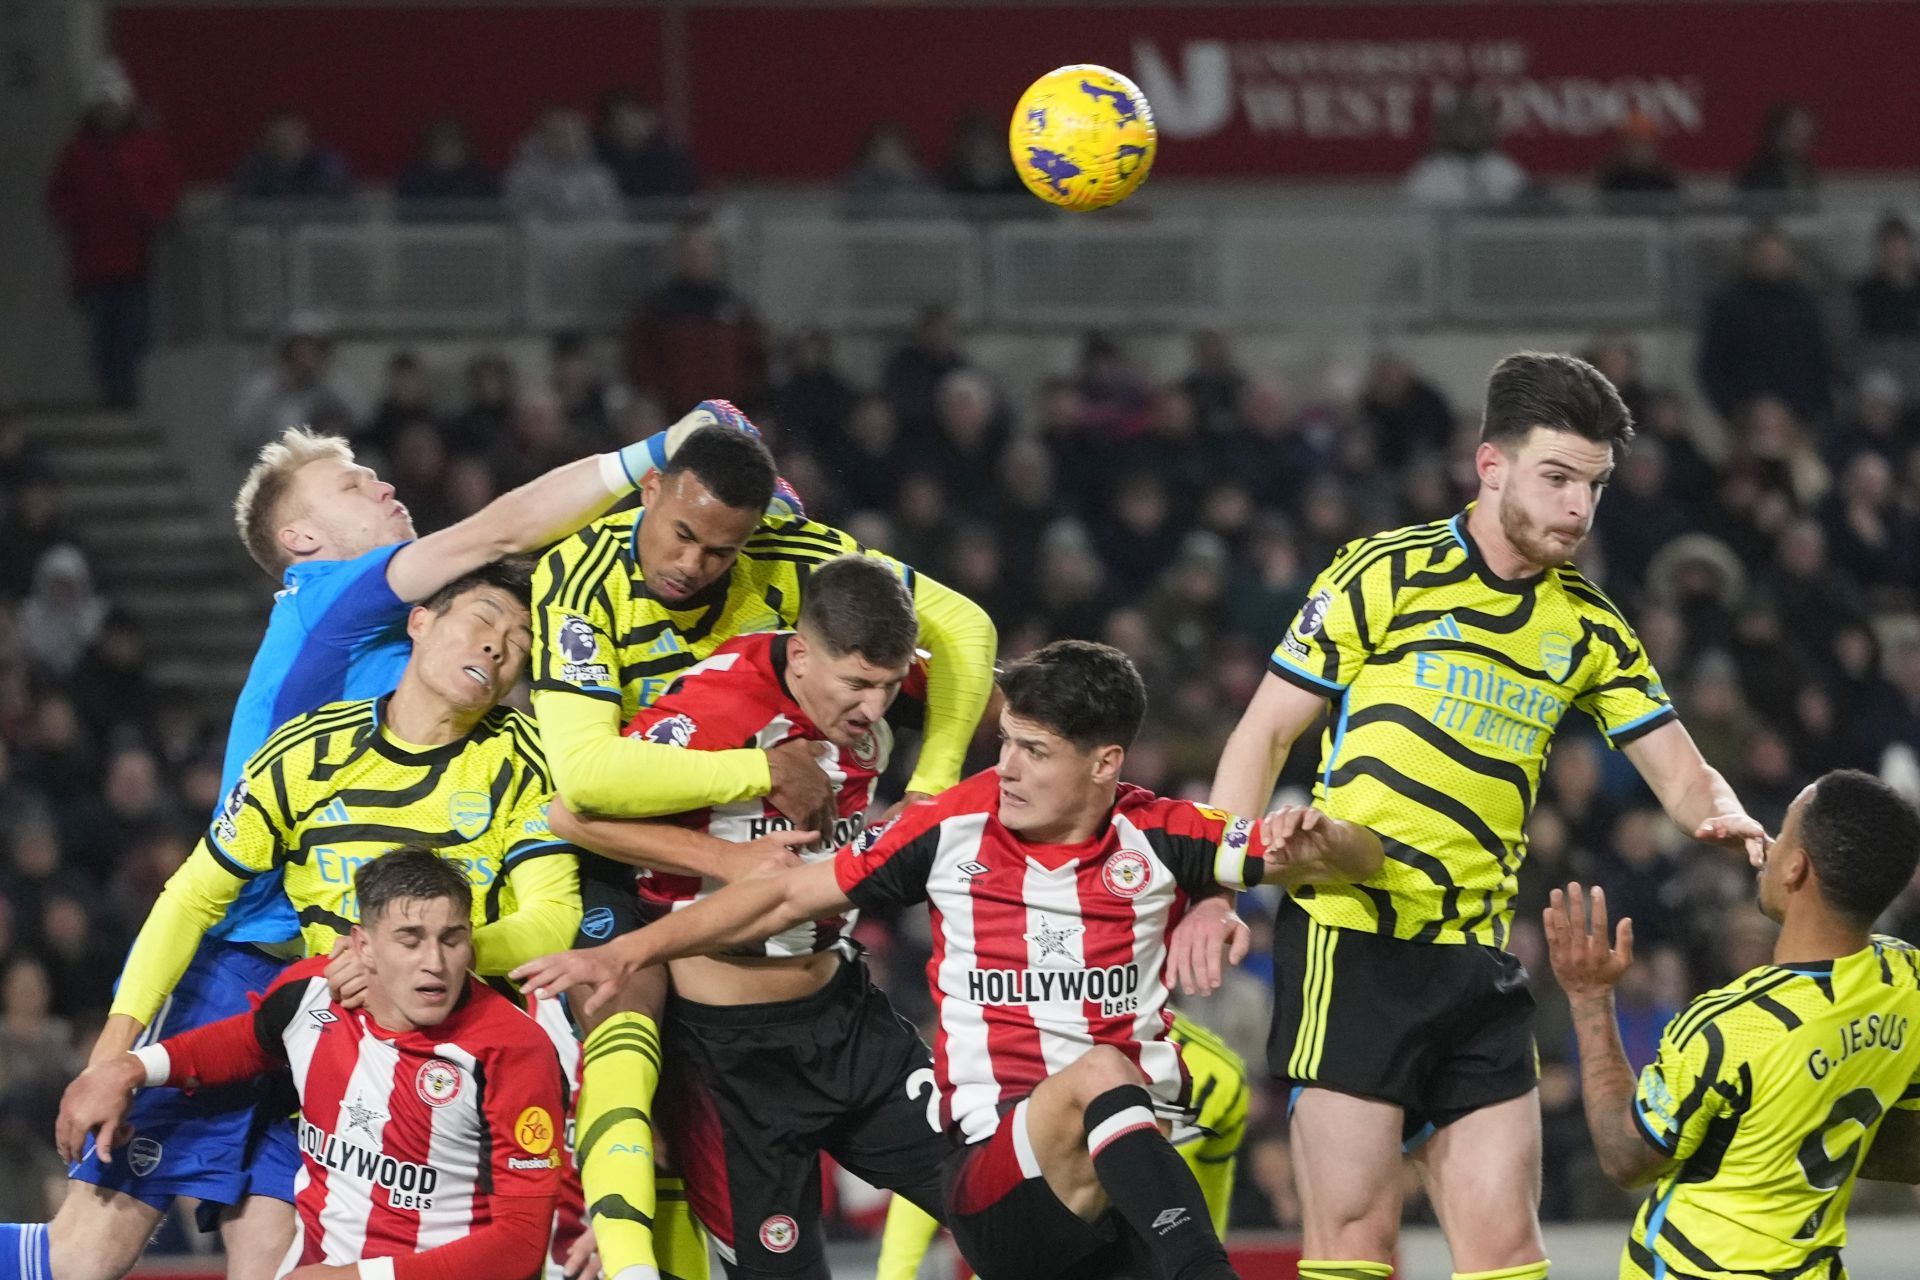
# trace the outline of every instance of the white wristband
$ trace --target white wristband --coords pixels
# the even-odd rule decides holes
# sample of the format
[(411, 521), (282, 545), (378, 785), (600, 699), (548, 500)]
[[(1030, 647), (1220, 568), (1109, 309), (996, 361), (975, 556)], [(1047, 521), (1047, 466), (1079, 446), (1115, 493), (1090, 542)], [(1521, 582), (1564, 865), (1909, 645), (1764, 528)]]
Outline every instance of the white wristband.
[(630, 476), (619, 451), (601, 453), (597, 458), (600, 476), (610, 493), (617, 497), (623, 497), (633, 492), (637, 486), (634, 478)]
[(360, 1280), (394, 1280), (395, 1270), (395, 1260), (391, 1257), (363, 1259), (356, 1264)]
[(146, 1072), (144, 1085), (148, 1087), (164, 1085), (171, 1074), (170, 1054), (164, 1044), (157, 1042), (132, 1050), (133, 1056), (140, 1061)]

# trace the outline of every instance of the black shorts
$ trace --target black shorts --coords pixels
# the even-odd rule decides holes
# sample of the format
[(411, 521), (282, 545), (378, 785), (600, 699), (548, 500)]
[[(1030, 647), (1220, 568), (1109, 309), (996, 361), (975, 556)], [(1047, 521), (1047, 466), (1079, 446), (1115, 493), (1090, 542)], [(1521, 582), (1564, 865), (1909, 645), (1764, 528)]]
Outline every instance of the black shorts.
[(688, 1200), (720, 1248), (731, 1276), (827, 1277), (820, 1225), (821, 1151), (875, 1187), (891, 1188), (941, 1218), (940, 1170), (950, 1148), (928, 1113), (935, 1091), (930, 1051), (869, 979), (864, 961), (852, 958), (816, 993), (795, 1001), (737, 1006), (710, 1006), (670, 997), (666, 1010), (665, 1071), (655, 1112), (687, 1183)]
[(1533, 1033), (1533, 1004), (1526, 969), (1511, 954), (1476, 943), (1419, 943), (1320, 925), (1292, 897), (1283, 898), (1274, 925), (1275, 1011), (1267, 1050), (1271, 1074), (1296, 1086), (1319, 1087), (1393, 1103), (1406, 1113), (1405, 1138), (1412, 1143), (1471, 1112), (1527, 1093), (1537, 1084), (1538, 1068)]
[(583, 912), (575, 946), (582, 948), (592, 947), (637, 930), (649, 921), (637, 894), (638, 868), (610, 859), (583, 853), (579, 860), (580, 889)]
[(942, 1173), (947, 1219), (957, 1247), (978, 1280), (1116, 1280), (1160, 1275), (1150, 1256), (1116, 1212), (1110, 1209), (1090, 1224), (1062, 1203), (1045, 1181), (1025, 1132), (1025, 1100), (1003, 1115), (999, 1128), (987, 1139), (953, 1150)]

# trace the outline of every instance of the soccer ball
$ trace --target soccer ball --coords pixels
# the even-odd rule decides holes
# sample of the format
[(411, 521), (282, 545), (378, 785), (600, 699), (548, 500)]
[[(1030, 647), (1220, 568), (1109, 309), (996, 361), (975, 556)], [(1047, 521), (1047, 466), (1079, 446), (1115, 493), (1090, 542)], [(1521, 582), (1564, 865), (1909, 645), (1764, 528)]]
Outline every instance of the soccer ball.
[(1072, 210), (1090, 210), (1111, 206), (1126, 198), (1144, 182), (1156, 154), (1157, 137), (1150, 106), (1138, 87), (1128, 78), (1105, 67), (1084, 64), (1061, 67), (1037, 79), (1020, 98), (1010, 126), (1010, 144), (1016, 168), (1027, 189), (1048, 202)]

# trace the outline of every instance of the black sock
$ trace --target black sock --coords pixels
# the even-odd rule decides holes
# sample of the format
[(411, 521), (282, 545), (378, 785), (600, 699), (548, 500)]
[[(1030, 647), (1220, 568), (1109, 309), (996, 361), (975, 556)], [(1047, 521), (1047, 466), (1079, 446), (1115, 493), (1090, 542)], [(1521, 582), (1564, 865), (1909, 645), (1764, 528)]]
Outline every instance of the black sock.
[(1097, 1177), (1114, 1207), (1134, 1231), (1170, 1280), (1210, 1280), (1233, 1276), (1224, 1247), (1215, 1234), (1202, 1192), (1190, 1169), (1156, 1126), (1149, 1094), (1141, 1085), (1126, 1085), (1109, 1090), (1093, 1100), (1084, 1111), (1088, 1146)]

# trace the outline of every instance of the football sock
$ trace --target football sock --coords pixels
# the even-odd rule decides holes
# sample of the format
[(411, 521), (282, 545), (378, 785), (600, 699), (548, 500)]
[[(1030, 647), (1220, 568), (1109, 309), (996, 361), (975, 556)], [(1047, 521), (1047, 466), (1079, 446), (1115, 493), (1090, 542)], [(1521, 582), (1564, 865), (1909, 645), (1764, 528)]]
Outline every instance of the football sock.
[(1388, 1280), (1394, 1269), (1389, 1263), (1360, 1260), (1314, 1260), (1302, 1259), (1298, 1265), (1299, 1280)]
[(636, 1012), (617, 1012), (589, 1032), (584, 1043), (576, 1122), (578, 1162), (588, 1211), (605, 1275), (611, 1280), (650, 1280), (658, 1274), (655, 1246), (655, 1141), (649, 1114), (661, 1070), (659, 1031), (652, 1017)]
[(876, 1280), (915, 1280), (922, 1261), (940, 1229), (937, 1221), (905, 1196), (894, 1195), (884, 1225), (876, 1271)]
[(1125, 1085), (1108, 1090), (1089, 1103), (1084, 1114), (1087, 1145), (1097, 1177), (1112, 1204), (1150, 1252), (1169, 1280), (1211, 1280), (1233, 1276), (1223, 1245), (1215, 1234), (1201, 1189), (1189, 1167), (1158, 1129), (1148, 1092), (1140, 1085)]
[(710, 1280), (710, 1253), (707, 1236), (697, 1220), (687, 1196), (684, 1179), (677, 1175), (657, 1171), (656, 1208), (653, 1231), (655, 1251), (662, 1280)]
[(50, 1241), (48, 1223), (28, 1223), (24, 1224), (0, 1224), (0, 1280), (51, 1280)]
[(1549, 1272), (1550, 1262), (1546, 1258), (1535, 1262), (1509, 1268), (1471, 1273), (1453, 1272), (1453, 1280), (1546, 1280)]

